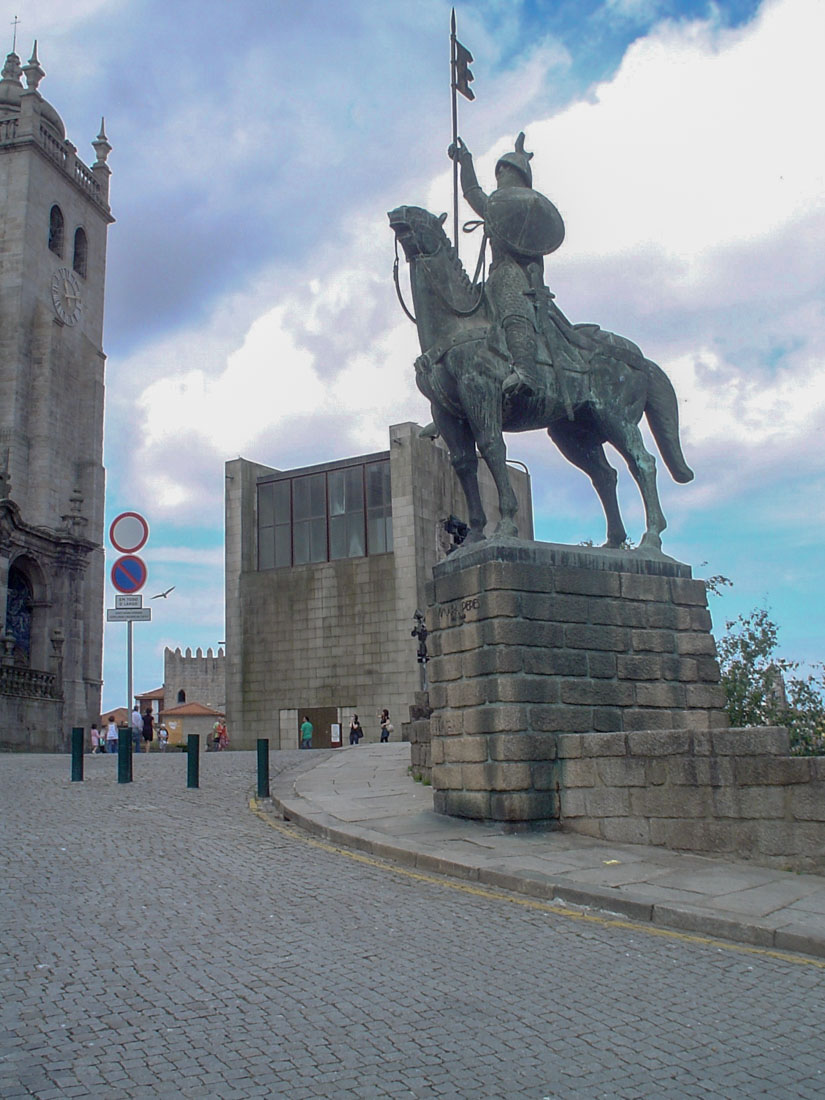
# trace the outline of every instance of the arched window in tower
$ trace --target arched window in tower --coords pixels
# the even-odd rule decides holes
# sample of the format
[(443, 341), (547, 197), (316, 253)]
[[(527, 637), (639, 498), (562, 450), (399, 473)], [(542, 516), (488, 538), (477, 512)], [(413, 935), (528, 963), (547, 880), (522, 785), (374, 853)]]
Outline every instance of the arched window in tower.
[(61, 257), (63, 256), (64, 244), (64, 220), (62, 212), (59, 206), (56, 204), (51, 207), (49, 230), (49, 249)]
[(9, 569), (5, 629), (6, 636), (12, 638), (14, 643), (13, 657), (16, 665), (29, 666), (31, 658), (33, 600), (33, 589), (29, 579), (24, 572), (15, 566)]
[(181, 689), (177, 694), (177, 700), (178, 704), (184, 704), (186, 701), (186, 695), (185, 691)]
[(73, 270), (85, 278), (87, 273), (87, 238), (83, 227), (78, 227), (75, 232), (74, 241)]

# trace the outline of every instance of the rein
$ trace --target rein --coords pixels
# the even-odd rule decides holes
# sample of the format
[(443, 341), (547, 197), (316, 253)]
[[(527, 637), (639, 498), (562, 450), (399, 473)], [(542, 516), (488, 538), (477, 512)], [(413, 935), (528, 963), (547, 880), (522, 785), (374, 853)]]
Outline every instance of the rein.
[[(486, 278), (485, 258), (488, 236), (485, 230), (482, 237), (482, 241), (472, 283), (476, 284), (480, 272), (485, 271), (479, 286), (478, 297), (472, 306), (467, 309), (463, 309), (449, 301), (428, 269), (427, 265), (423, 264), (423, 269), (431, 286), (444, 305), (453, 313), (458, 316), (467, 317), (474, 315), (483, 303)], [(417, 326), (417, 319), (404, 302), (400, 284), (399, 267), (398, 239), (396, 235), (395, 240), (395, 257), (393, 265), (393, 278), (397, 296), (405, 315)], [(484, 225), (483, 221), (476, 220), (466, 222), (463, 227), (463, 231), (468, 233)], [(419, 259), (427, 259), (431, 257), (422, 254)]]
[(397, 296), (402, 309), (406, 315), (413, 323), (417, 325), (417, 320), (413, 313), (409, 310), (404, 302), (400, 286), (399, 270), (398, 239), (396, 235), (395, 240), (395, 257), (393, 267), (393, 278)]

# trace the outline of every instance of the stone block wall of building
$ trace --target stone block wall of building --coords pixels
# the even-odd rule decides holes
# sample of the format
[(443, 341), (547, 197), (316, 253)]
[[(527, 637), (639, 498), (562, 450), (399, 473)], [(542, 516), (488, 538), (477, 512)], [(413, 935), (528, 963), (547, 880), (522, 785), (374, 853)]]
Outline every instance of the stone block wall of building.
[[(418, 672), (396, 622), (394, 556), (386, 554), (287, 569), (245, 573), (240, 582), (240, 606), (244, 632), (240, 687), (242, 720), (229, 710), (227, 717), (236, 745), (241, 737), (247, 747), (259, 737), (269, 737), (273, 747), (280, 747), (280, 716), (282, 710), (353, 707), (359, 714), (368, 740), (378, 740), (377, 714), (384, 706), (397, 715)], [(284, 747), (294, 747), (294, 737), (287, 736)]]
[(183, 653), (179, 647), (173, 651), (167, 647), (164, 651), (164, 699), (166, 708), (185, 703), (200, 703), (222, 713), (225, 709), (226, 693), (225, 665), (226, 659), (222, 648), (215, 653), (209, 647), (205, 655), (199, 647), (194, 655), (189, 647)]
[[(226, 464), (226, 564), (227, 718), (235, 745), (253, 746), (257, 737), (269, 737), (273, 746), (293, 747), (297, 736), (296, 715), (306, 709), (338, 708), (345, 733), (351, 712), (358, 712), (368, 741), (379, 740), (378, 712), (386, 706), (398, 732), (419, 687), (416, 641), (411, 635), (414, 611), (425, 606), (427, 584), (434, 564), (446, 556), (451, 540), (443, 532), (443, 522), (451, 513), (462, 517), (467, 510), (443, 441), (419, 438), (419, 425), (407, 423), (391, 427), (389, 453), (392, 500), (393, 548), (391, 553), (261, 571), (257, 569), (257, 479), (275, 470), (239, 459)], [(533, 532), (528, 475), (514, 468), (511, 473), (521, 505), (521, 522), (526, 532)], [(491, 525), (498, 519), (494, 486), (485, 466), (480, 466), (480, 482)]]
[[(102, 454), (105, 355), (102, 349), (107, 227), (113, 220), (108, 204), (108, 144), (99, 144), (100, 160), (89, 169), (55, 123), (53, 111), (34, 87), (23, 89), (18, 73), (8, 75), (0, 115), (0, 465), (4, 475), (0, 496), (0, 608), (7, 608), (10, 573), (23, 574), (31, 586), (34, 605), (31, 652), (21, 661), (32, 675), (27, 704), (0, 684), (0, 725), (10, 730), (35, 729), (23, 739), (29, 747), (65, 748), (73, 725), (88, 728), (100, 711), (104, 585), (104, 473)], [(86, 237), (85, 261), (75, 278), (82, 305), (75, 317), (60, 316), (56, 297), (67, 274), (74, 280), (74, 239), (79, 228)], [(44, 672), (55, 679), (49, 690), (60, 702), (44, 706), (39, 700), (37, 682)], [(59, 206), (64, 222), (63, 247), (49, 236), (52, 206)], [(49, 651), (59, 638), (60, 660), (52, 660)], [(50, 722), (47, 734), (36, 724)]]
[(688, 567), (667, 558), (502, 539), (467, 548), (436, 567), (428, 620), (432, 658), (429, 663), (433, 779), (436, 809), (447, 814), (494, 820), (552, 820), (559, 811), (554, 763), (556, 734), (680, 727), (705, 730), (728, 725), (703, 583), (691, 580)]
[[(61, 721), (63, 708), (61, 700), (32, 698), (30, 693), (18, 698), (9, 693), (0, 696), (0, 751), (52, 752), (70, 750), (71, 727), (64, 727)], [(62, 737), (56, 737), (56, 731), (66, 731)]]
[(402, 726), (402, 739), (410, 743), (411, 773), (416, 780), (430, 783), (432, 770), (430, 730), (431, 709), (429, 703), (429, 696), (427, 692), (417, 692), (413, 703), (409, 708), (409, 721)]
[(708, 854), (725, 854), (785, 868), (822, 873), (825, 869), (825, 758), (790, 757), (787, 731), (775, 728), (651, 730), (595, 734), (561, 734), (557, 739), (556, 776), (560, 793), (560, 823), (565, 829), (610, 841), (656, 845)]

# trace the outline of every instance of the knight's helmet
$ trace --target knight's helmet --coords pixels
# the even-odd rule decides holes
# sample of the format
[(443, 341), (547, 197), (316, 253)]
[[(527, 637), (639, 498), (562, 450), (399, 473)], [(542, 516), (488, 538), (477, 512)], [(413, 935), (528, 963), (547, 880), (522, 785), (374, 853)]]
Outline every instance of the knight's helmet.
[(529, 162), (533, 156), (533, 152), (527, 153), (524, 149), (525, 134), (521, 131), (516, 139), (514, 151), (506, 153), (500, 157), (496, 165), (496, 169), (503, 163), (516, 169), (525, 181), (528, 188), (532, 188), (532, 172)]

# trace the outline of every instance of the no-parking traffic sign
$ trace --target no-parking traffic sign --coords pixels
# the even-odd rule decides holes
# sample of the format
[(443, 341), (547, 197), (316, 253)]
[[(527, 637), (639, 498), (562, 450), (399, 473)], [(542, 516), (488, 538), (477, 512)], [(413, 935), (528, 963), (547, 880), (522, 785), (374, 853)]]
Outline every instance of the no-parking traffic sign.
[(143, 560), (135, 555), (126, 555), (117, 559), (112, 567), (111, 574), (111, 580), (114, 587), (121, 593), (134, 593), (139, 591), (145, 584), (147, 577), (147, 569)]

